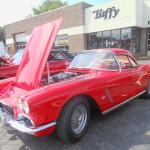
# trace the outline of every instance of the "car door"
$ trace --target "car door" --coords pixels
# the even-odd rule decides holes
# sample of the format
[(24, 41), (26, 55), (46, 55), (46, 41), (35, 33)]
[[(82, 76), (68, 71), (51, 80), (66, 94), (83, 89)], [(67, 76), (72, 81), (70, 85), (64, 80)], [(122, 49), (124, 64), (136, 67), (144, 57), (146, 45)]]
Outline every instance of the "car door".
[(5, 65), (7, 66), (0, 67), (0, 79), (6, 79), (4, 78), (14, 77), (16, 74), (18, 67), (18, 65)]
[(145, 77), (147, 77), (143, 74), (143, 70), (136, 64), (134, 62), (130, 56), (124, 55), (118, 55), (117, 57), (121, 67), (121, 72), (120, 72), (122, 87), (122, 92), (121, 97), (122, 101), (128, 100), (129, 99), (139, 94), (140, 93), (140, 89), (142, 89), (142, 82), (143, 82)]
[(104, 56), (104, 59), (101, 58), (101, 63), (99, 65), (100, 69), (103, 69), (101, 70), (100, 71), (100, 75), (98, 80), (100, 84), (101, 89), (100, 89), (104, 95), (100, 96), (102, 97), (100, 98), (105, 100), (100, 102), (105, 111), (121, 103), (122, 85), (122, 79), (120, 75), (119, 65), (113, 55), (109, 54), (108, 54)]

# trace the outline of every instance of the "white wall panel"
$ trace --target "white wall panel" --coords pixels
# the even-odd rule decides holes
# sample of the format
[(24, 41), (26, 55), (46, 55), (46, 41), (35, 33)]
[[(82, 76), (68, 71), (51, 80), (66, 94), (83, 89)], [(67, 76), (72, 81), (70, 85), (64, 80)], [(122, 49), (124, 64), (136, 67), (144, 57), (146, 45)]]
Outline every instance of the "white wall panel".
[[(144, 0), (114, 0), (114, 1), (104, 4), (105, 5), (96, 6), (89, 8), (85, 9), (85, 33), (95, 32), (100, 31), (110, 30), (114, 29), (130, 27), (135, 26), (143, 27), (143, 6)], [(107, 10), (107, 8), (113, 8), (111, 7), (115, 7), (115, 9), (119, 9), (119, 11), (116, 17), (115, 18), (105, 19), (105, 20), (102, 18), (95, 19), (95, 14), (94, 16), (93, 11), (98, 10)], [(150, 8), (149, 6), (149, 10), (150, 12)], [(150, 0), (147, 1), (149, 1), (148, 4), (150, 1)]]

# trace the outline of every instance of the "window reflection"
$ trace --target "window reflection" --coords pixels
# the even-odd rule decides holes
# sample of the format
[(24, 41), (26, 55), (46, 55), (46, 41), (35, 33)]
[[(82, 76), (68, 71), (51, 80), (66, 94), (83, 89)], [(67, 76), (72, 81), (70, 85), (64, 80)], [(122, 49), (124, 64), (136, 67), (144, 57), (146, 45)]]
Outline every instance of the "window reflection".
[(120, 41), (121, 43), (120, 34), (120, 30), (113, 30), (112, 33), (111, 46), (113, 48), (120, 48)]
[(121, 48), (128, 50), (131, 50), (131, 28), (124, 28), (126, 29), (121, 29)]
[[(141, 29), (139, 28), (126, 28), (122, 29), (119, 29), (110, 31), (106, 31), (102, 32), (92, 33), (88, 35), (88, 49), (106, 48), (122, 48), (127, 50), (131, 52), (132, 53), (139, 53), (140, 51), (140, 34)], [(148, 42), (148, 51), (150, 48), (150, 39)]]
[(96, 49), (97, 47), (96, 36), (94, 32), (93, 34), (89, 34), (89, 40), (88, 45), (89, 43), (88, 49)]
[(68, 35), (66, 34), (62, 35), (58, 35), (56, 38), (54, 45), (54, 49), (65, 50), (65, 51), (69, 51), (69, 44)]
[(103, 48), (104, 46), (103, 39), (102, 32), (98, 32), (96, 35), (97, 41), (97, 48)]
[(103, 32), (103, 39), (104, 43), (103, 47), (106, 48), (110, 48), (111, 46), (111, 40), (110, 31), (107, 31)]
[(149, 53), (150, 50), (150, 27), (148, 30), (148, 34), (147, 45), (147, 49)]
[(27, 33), (18, 33), (20, 34), (16, 34), (14, 35), (15, 43), (15, 44), (17, 51), (21, 49), (25, 49), (27, 43), (26, 34)]

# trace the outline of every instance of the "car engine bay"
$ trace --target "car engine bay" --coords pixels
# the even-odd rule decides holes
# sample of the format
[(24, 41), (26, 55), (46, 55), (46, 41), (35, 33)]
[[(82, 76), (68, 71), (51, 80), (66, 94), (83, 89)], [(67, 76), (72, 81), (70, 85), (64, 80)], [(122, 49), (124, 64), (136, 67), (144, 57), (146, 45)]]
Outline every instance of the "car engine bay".
[(83, 74), (82, 72), (64, 72), (63, 71), (59, 72), (51, 73), (49, 77), (47, 76), (49, 75), (44, 75), (41, 81), (41, 86), (51, 83), (55, 83), (65, 80), (79, 76)]

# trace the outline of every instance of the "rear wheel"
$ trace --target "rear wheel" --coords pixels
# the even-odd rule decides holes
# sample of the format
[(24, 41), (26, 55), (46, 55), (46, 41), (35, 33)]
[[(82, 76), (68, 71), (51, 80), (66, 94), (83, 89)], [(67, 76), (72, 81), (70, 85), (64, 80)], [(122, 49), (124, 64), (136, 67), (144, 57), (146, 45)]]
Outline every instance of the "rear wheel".
[(149, 78), (146, 90), (143, 96), (145, 97), (143, 98), (149, 99), (150, 97), (150, 80)]
[(79, 141), (82, 137), (86, 131), (89, 122), (90, 114), (90, 109), (88, 101), (84, 98), (82, 97), (78, 97), (70, 101), (66, 104), (61, 112), (60, 116), (59, 117), (57, 126), (56, 131), (57, 136), (62, 140), (66, 142), (74, 143), (75, 142)]

